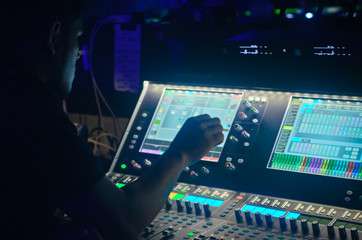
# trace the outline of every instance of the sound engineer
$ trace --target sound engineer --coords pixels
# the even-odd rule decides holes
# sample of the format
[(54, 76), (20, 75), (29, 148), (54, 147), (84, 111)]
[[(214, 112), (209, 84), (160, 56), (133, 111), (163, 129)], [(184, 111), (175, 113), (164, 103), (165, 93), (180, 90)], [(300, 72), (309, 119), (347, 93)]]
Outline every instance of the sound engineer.
[[(1, 46), (2, 55), (1, 60), (2, 84), (1, 104), (2, 114), (2, 138), (7, 140), (2, 145), (2, 165), (1, 169), (2, 195), (1, 201), (2, 217), (6, 222), (0, 234), (2, 239), (59, 239), (66, 234), (64, 224), (53, 215), (56, 210), (61, 209), (77, 222), (91, 227), (99, 238), (110, 239), (133, 239), (150, 223), (163, 206), (178, 177), (184, 168), (199, 159), (213, 147), (223, 141), (222, 127), (218, 118), (211, 118), (207, 114), (188, 119), (168, 149), (148, 173), (137, 181), (121, 189), (117, 188), (99, 168), (99, 164), (88, 149), (77, 136), (76, 129), (62, 109), (62, 99), (66, 98), (71, 89), (75, 71), (75, 66), (78, 55), (78, 37), (82, 34), (83, 26), (80, 15), (83, 4), (80, 0), (38, 1), (11, 1), (8, 8), (2, 10), (1, 17), (2, 23), (7, 23), (3, 30)], [(73, 230), (67, 230), (70, 235)]]

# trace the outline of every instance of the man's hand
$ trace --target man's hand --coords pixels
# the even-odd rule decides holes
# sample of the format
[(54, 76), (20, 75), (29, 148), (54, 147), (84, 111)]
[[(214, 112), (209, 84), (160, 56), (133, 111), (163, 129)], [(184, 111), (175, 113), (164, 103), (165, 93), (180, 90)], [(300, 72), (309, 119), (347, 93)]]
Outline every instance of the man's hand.
[(192, 117), (187, 120), (171, 144), (168, 150), (170, 152), (176, 152), (182, 155), (185, 158), (187, 166), (196, 160), (199, 160), (215, 146), (220, 143), (224, 140), (223, 129), (219, 118), (211, 118), (209, 115), (206, 114), (195, 117)]

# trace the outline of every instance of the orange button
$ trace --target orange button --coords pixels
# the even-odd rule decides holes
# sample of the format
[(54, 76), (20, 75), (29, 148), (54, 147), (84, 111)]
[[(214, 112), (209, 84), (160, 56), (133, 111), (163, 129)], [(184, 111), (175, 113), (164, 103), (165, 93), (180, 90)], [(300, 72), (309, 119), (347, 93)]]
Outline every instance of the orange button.
[(238, 200), (242, 200), (244, 198), (241, 196), (237, 196), (236, 199)]

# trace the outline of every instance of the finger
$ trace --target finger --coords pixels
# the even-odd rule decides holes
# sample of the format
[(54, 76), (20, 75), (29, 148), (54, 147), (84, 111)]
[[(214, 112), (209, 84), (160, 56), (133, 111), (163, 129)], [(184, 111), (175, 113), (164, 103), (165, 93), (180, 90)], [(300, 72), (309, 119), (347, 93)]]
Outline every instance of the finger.
[(213, 135), (212, 136), (215, 143), (215, 146), (221, 144), (224, 140), (224, 134), (222, 132), (218, 132), (220, 133), (217, 133)]
[(215, 118), (211, 118), (207, 120), (206, 120), (201, 124), (201, 128), (204, 129), (206, 129), (213, 126), (214, 125), (220, 125), (220, 119), (216, 117)]
[(223, 131), (223, 128), (221, 124), (216, 124), (214, 125), (213, 125), (207, 128), (206, 133), (206, 134), (210, 136), (215, 134), (220, 133)]
[(212, 118), (207, 114), (203, 114), (201, 115), (195, 116), (194, 119), (197, 120), (204, 120)]

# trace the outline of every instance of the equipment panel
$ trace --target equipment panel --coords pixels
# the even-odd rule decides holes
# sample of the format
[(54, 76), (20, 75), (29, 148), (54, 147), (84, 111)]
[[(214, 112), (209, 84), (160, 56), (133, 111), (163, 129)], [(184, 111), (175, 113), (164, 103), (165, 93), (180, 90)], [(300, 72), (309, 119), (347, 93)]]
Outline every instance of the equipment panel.
[[(349, 96), (321, 93), (284, 92), (276, 90), (233, 88), (220, 88), (201, 86), (191, 86), (159, 84), (145, 81), (144, 88), (117, 152), (109, 174), (119, 173), (140, 176), (165, 152), (184, 122), (189, 117), (205, 113), (213, 117), (219, 117), (224, 128), (224, 142), (214, 148), (199, 162), (185, 169), (180, 177), (183, 183), (204, 186), (197, 189), (192, 189), (193, 193), (189, 195), (190, 202), (203, 200), (201, 193), (223, 197), (209, 204), (221, 204), (222, 198), (234, 191), (253, 193), (269, 197), (257, 199), (253, 205), (264, 204), (272, 207), (282, 205), (286, 208), (312, 212), (320, 210), (324, 215), (332, 210), (315, 205), (309, 206), (295, 204), (292, 200), (318, 203), (354, 209), (362, 209), (361, 153), (362, 149), (362, 98), (358, 96)], [(292, 199), (286, 204), (275, 202), (274, 198)], [(210, 194), (208, 188), (224, 189)]]

